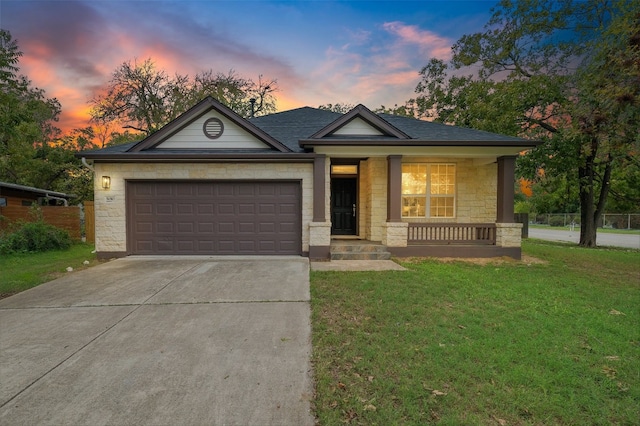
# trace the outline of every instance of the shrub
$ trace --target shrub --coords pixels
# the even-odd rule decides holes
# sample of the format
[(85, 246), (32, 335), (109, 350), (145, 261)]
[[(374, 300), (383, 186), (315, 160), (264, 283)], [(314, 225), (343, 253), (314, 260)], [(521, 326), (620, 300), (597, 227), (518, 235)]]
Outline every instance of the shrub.
[(550, 226), (554, 226), (555, 227), (560, 226), (564, 226), (564, 216), (560, 215), (549, 216), (549, 220), (548, 222)]
[(515, 213), (531, 213), (532, 211), (532, 207), (530, 202), (526, 201), (519, 201), (515, 203), (514, 210)]
[(72, 245), (72, 241), (67, 231), (52, 226), (41, 221), (36, 222), (22, 223), (16, 230), (1, 237), (0, 242), (0, 253), (5, 254), (24, 252), (42, 252), (52, 250), (68, 249)]

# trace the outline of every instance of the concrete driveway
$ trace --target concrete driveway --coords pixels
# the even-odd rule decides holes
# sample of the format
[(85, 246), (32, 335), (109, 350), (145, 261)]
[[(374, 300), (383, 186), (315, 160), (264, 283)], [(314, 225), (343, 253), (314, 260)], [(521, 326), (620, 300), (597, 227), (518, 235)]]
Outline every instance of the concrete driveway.
[(128, 257), (77, 272), (0, 301), (0, 424), (103, 425), (312, 425), (315, 421), (309, 411), (312, 398), (309, 273), (309, 260), (299, 257)]

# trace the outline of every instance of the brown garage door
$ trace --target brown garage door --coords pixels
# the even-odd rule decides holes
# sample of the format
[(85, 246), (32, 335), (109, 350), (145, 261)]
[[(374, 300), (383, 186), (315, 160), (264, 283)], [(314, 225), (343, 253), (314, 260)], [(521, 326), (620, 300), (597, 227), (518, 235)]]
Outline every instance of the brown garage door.
[(131, 254), (217, 254), (222, 255), (301, 254), (301, 191), (299, 182), (281, 181), (188, 181), (174, 182), (152, 181), (134, 181), (127, 184), (127, 209), (128, 249)]

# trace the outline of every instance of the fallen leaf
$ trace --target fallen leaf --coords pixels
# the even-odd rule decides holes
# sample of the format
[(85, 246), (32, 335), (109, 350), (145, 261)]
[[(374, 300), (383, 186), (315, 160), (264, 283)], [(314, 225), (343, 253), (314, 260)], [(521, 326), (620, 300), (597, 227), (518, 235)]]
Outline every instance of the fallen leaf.
[(620, 359), (620, 357), (618, 356), (605, 356), (605, 359), (613, 361), (619, 361)]
[(374, 380), (374, 376), (368, 376), (367, 379), (370, 383), (371, 382)]
[(610, 315), (627, 315), (622, 312), (618, 311), (614, 309), (611, 309), (609, 312)]
[(462, 325), (458, 325), (458, 328), (462, 329), (466, 329), (466, 327)]
[(366, 411), (376, 411), (377, 409), (374, 405), (370, 404), (369, 404), (364, 407), (365, 412)]
[(617, 371), (613, 368), (606, 366), (605, 365), (602, 369), (602, 372), (608, 377), (612, 379), (616, 377), (617, 373)]
[(346, 385), (344, 383), (340, 382), (338, 382), (337, 387), (340, 389), (344, 389), (342, 390), (346, 389)]
[(495, 417), (494, 418), (498, 423), (501, 426), (505, 426), (507, 425), (507, 421), (506, 420)]
[(433, 390), (432, 393), (432, 395), (437, 396), (442, 396), (447, 395), (447, 393), (437, 390)]

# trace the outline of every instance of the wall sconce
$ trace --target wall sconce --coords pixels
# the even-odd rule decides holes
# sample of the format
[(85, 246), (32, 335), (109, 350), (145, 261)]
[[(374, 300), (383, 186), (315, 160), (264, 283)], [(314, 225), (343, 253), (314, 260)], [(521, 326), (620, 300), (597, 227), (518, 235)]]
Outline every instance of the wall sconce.
[(109, 176), (102, 176), (102, 188), (106, 190), (110, 189), (111, 184), (111, 180)]

